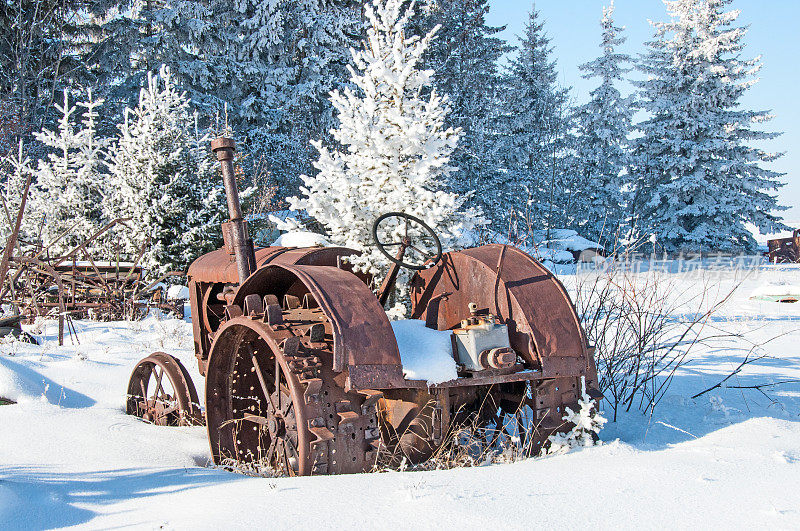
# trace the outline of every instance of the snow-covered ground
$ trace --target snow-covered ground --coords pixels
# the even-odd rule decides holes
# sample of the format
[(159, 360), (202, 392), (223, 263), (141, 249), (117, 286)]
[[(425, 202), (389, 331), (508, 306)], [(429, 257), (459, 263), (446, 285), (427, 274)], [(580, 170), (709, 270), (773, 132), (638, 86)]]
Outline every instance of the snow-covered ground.
[[(0, 529), (69, 527), (170, 529), (297, 528), (405, 528), (440, 529), (533, 528), (591, 526), (603, 528), (717, 527), (800, 528), (800, 383), (791, 383), (765, 389), (768, 397), (755, 390), (721, 388), (693, 400), (689, 397), (711, 386), (733, 370), (753, 345), (769, 356), (747, 366), (729, 385), (750, 385), (800, 379), (800, 304), (780, 304), (749, 298), (762, 285), (800, 285), (800, 268), (767, 266), (747, 279), (709, 325), (740, 337), (705, 344), (678, 373), (666, 397), (651, 419), (637, 412), (625, 414), (601, 433), (604, 444), (563, 455), (468, 469), (304, 478), (255, 479), (210, 467), (205, 428), (158, 428), (124, 414), (125, 388), (135, 361), (160, 349), (179, 356), (190, 371), (202, 396), (202, 382), (194, 363), (189, 322), (151, 317), (142, 322), (112, 323), (76, 322), (79, 344), (67, 337), (65, 347), (57, 347), (54, 322), (32, 332), (45, 341), (41, 347), (12, 341), (0, 344), (0, 395), (17, 400), (19, 404), (0, 406)], [(723, 293), (736, 282), (731, 272), (719, 271), (671, 274), (678, 291), (708, 289), (709, 275), (717, 275), (713, 289)], [(567, 286), (575, 279), (564, 276)]]

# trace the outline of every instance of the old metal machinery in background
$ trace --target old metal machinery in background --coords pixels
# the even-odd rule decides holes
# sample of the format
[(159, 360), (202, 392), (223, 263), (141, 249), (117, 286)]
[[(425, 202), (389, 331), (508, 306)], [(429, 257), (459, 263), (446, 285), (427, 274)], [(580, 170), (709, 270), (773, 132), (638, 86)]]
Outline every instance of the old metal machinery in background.
[[(397, 212), (379, 217), (373, 230), (377, 246), (394, 262), (376, 297), (369, 276), (353, 271), (346, 258), (358, 252), (343, 247), (307, 248), (269, 247), (255, 249), (239, 206), (232, 166), (234, 142), (222, 137), (212, 142), (225, 182), (231, 221), (223, 225), (225, 247), (198, 258), (188, 270), (194, 346), (200, 373), (205, 377), (204, 419), (193, 384), (176, 358), (160, 353), (144, 359), (134, 370), (128, 390), (128, 412), (158, 424), (185, 424), (205, 420), (214, 462), (261, 464), (288, 475), (358, 473), (398, 458), (417, 463), (428, 460), (463, 421), (496, 434), (483, 441), (488, 446), (502, 437), (517, 437), (537, 452), (553, 432), (570, 429), (562, 420), (566, 406), (576, 409), (583, 385), (593, 398), (599, 397), (593, 354), (566, 290), (550, 271), (518, 249), (501, 244), (444, 253), (434, 232), (418, 218)], [(451, 335), (458, 378), (435, 385), (405, 378), (397, 340), (383, 306), (402, 266), (415, 271), (410, 284), (413, 319)]]
[(793, 231), (792, 237), (768, 240), (768, 253), (769, 261), (773, 263), (796, 263), (800, 262), (800, 228)]
[[(145, 282), (144, 270), (139, 263), (148, 242), (143, 244), (134, 262), (102, 259), (89, 250), (97, 240), (109, 234), (111, 230), (130, 230), (128, 224), (131, 220), (122, 218), (111, 221), (92, 235), (62, 255), (53, 256), (48, 252), (55, 242), (41, 248), (28, 246), (23, 250), (18, 237), (26, 202), (23, 200), (0, 261), (0, 307), (11, 315), (4, 315), (0, 320), (15, 324), (11, 327), (0, 326), (0, 336), (8, 332), (18, 336), (19, 322), (32, 323), (39, 317), (56, 317), (59, 323), (59, 344), (63, 344), (64, 331), (71, 318), (91, 318), (105, 321), (143, 317), (151, 307), (183, 316), (183, 302), (166, 300), (162, 282), (168, 276), (180, 275), (180, 273), (170, 273), (152, 282)], [(22, 197), (26, 200), (29, 190), (27, 186)]]

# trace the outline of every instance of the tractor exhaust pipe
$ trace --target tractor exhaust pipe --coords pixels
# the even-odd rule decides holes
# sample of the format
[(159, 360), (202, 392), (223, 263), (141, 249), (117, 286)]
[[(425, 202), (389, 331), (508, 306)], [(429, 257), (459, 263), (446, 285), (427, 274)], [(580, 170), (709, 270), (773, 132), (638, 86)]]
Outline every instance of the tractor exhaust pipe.
[(246, 222), (243, 218), (233, 166), (233, 161), (235, 149), (235, 143), (233, 139), (221, 137), (210, 142), (212, 149), (221, 165), (222, 174), (226, 195), (230, 221), (223, 224), (223, 236), (226, 247), (231, 255), (235, 256), (240, 285), (255, 270), (256, 266), (255, 256), (253, 243), (249, 236)]

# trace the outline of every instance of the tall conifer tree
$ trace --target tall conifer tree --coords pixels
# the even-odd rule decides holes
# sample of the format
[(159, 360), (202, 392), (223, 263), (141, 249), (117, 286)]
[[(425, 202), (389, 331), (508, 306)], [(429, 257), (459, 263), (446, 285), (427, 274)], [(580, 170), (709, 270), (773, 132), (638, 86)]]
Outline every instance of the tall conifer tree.
[(320, 155), (316, 162), (317, 176), (304, 176), (303, 197), (289, 199), (293, 208), (305, 210), (325, 227), (332, 242), (362, 251), (362, 255), (351, 259), (357, 267), (377, 275), (387, 262), (374, 246), (371, 234), (372, 223), (382, 214), (397, 211), (416, 215), (438, 231), (444, 246), (450, 248), (469, 241), (473, 231), (482, 221), (479, 210), (464, 207), (465, 198), (443, 191), (447, 176), (453, 169), (448, 163), (459, 138), (459, 131), (446, 126), (447, 98), (431, 90), (433, 71), (420, 68), (421, 59), (435, 32), (431, 32), (423, 38), (405, 33), (413, 8), (403, 8), (403, 0), (374, 0), (366, 9), (369, 28), (362, 49), (353, 53), (355, 66), (351, 68), (351, 80), (354, 87), (332, 93), (331, 100), (341, 124), (332, 132), (335, 143), (331, 149), (318, 142), (313, 143)]
[(761, 67), (758, 59), (741, 59), (746, 28), (734, 26), (739, 11), (726, 11), (732, 0), (665, 0), (672, 21), (654, 24), (657, 32), (640, 67), (648, 79), (638, 83), (642, 107), (650, 116), (639, 125), (642, 135), (637, 142), (637, 172), (638, 190), (635, 213), (642, 224), (656, 235), (658, 241), (668, 251), (753, 251), (756, 243), (745, 225), (750, 222), (766, 234), (784, 228), (776, 212), (780, 210), (774, 193), (781, 185), (780, 174), (763, 166), (779, 157), (752, 146), (753, 141), (770, 139), (778, 136), (755, 128), (770, 119), (768, 111), (755, 111), (742, 108), (741, 97), (755, 81), (753, 77)]
[(571, 147), (568, 90), (558, 85), (556, 63), (552, 56), (553, 49), (544, 28), (540, 13), (533, 8), (525, 32), (508, 72), (503, 105), (503, 137), (498, 146), (498, 154), (503, 164), (503, 178), (496, 187), (501, 191), (497, 200), (500, 208), (530, 215), (535, 226), (550, 228), (568, 223), (570, 206), (574, 192), (571, 186), (571, 165), (574, 161), (570, 154)]
[(629, 136), (632, 126), (632, 97), (623, 97), (618, 87), (630, 70), (631, 58), (617, 49), (627, 40), (620, 35), (623, 29), (615, 26), (613, 18), (614, 7), (613, 0), (609, 7), (603, 9), (602, 27), (601, 57), (580, 66), (586, 79), (599, 79), (601, 84), (590, 93), (590, 101), (576, 110), (578, 132), (577, 137), (578, 185), (580, 192), (576, 197), (577, 229), (588, 238), (608, 241), (615, 238), (623, 227), (627, 214), (626, 210), (627, 202), (624, 192), (627, 181), (626, 173), (629, 163)]
[(476, 191), (475, 198), (486, 214), (495, 218), (498, 207), (494, 190), (498, 169), (495, 147), (501, 128), (498, 122), (500, 110), (498, 99), (500, 95), (501, 75), (499, 61), (503, 54), (513, 49), (496, 35), (505, 28), (486, 25), (486, 16), (490, 8), (488, 0), (430, 0), (426, 6), (420, 8), (419, 24), (427, 31), (439, 25), (437, 34), (425, 56), (424, 66), (434, 71), (434, 85), (437, 91), (448, 96), (451, 110), (447, 118), (448, 124), (462, 130), (462, 136), (452, 156), (453, 165), (458, 169), (450, 175), (448, 186), (450, 190), (461, 195)]

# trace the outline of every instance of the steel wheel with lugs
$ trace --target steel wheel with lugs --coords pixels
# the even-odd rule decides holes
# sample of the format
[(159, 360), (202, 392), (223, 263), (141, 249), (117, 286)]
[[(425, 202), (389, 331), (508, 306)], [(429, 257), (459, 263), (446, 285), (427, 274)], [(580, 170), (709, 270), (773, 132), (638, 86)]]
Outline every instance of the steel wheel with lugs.
[(212, 454), (216, 463), (234, 466), (241, 464), (267, 468), (277, 475), (309, 475), (362, 472), (374, 466), (380, 441), (376, 404), (382, 394), (368, 391), (346, 392), (331, 367), (333, 345), (329, 336), (309, 332), (311, 327), (323, 327), (325, 319), (318, 309), (287, 308), (283, 310), (283, 323), (274, 326), (246, 317), (233, 318), (220, 329), (211, 350), (206, 382), (207, 423)]
[(139, 417), (146, 421), (159, 426), (185, 426), (203, 424), (196, 390), (186, 369), (177, 358), (162, 352), (157, 352), (141, 360), (135, 368), (129, 381), (126, 410), (127, 414)]

